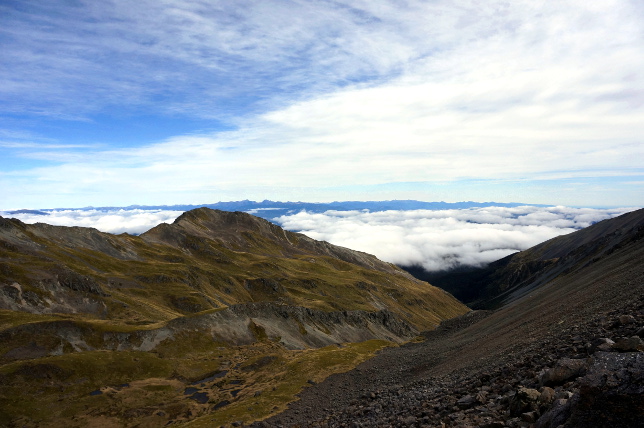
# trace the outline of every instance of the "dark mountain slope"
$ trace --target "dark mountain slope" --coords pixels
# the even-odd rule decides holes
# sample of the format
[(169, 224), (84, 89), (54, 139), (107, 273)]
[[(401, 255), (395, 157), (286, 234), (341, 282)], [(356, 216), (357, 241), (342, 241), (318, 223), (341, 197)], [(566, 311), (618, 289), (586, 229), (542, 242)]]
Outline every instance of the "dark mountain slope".
[(601, 258), (634, 241), (640, 240), (644, 234), (644, 208), (612, 219), (605, 220), (581, 230), (549, 240), (531, 248), (511, 255), (492, 263), (485, 268), (475, 269), (465, 269), (459, 272), (430, 275), (422, 278), (432, 281), (434, 285), (442, 287), (474, 308), (494, 308), (509, 302), (558, 277), (572, 274), (579, 271)]

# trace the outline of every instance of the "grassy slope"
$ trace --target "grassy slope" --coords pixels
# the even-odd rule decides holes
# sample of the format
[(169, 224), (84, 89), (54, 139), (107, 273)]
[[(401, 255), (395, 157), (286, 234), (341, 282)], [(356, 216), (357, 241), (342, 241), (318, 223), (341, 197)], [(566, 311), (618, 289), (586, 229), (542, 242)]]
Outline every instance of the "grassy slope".
[[(0, 357), (13, 348), (48, 341), (47, 328), (53, 322), (70, 322), (85, 332), (88, 343), (99, 342), (102, 332), (132, 332), (160, 327), (175, 318), (200, 316), (238, 302), (274, 301), (326, 311), (359, 309), (369, 311), (386, 308), (419, 329), (430, 329), (443, 319), (458, 315), (468, 310), (448, 294), (404, 274), (391, 264), (376, 270), (365, 265), (374, 261), (358, 254), (363, 265), (340, 260), (327, 252), (319, 251), (303, 236), (278, 230), (286, 238), (282, 242), (262, 229), (246, 228), (223, 240), (201, 223), (193, 222), (184, 227), (164, 226), (164, 233), (177, 242), (166, 242), (127, 235), (113, 236), (83, 229), (16, 225), (21, 239), (0, 241), (0, 284), (20, 283), (23, 293), (30, 292), (42, 300), (73, 296), (105, 304), (107, 311), (43, 314), (0, 310), (0, 333), (21, 325), (34, 325), (29, 336), (14, 336), (0, 345)], [(292, 352), (265, 338), (250, 346), (236, 347), (213, 341), (211, 337), (197, 332), (162, 342), (153, 352), (74, 351), (66, 344), (63, 355), (9, 362), (0, 368), (0, 426), (13, 422), (25, 426), (111, 426), (157, 426), (170, 420), (181, 422), (192, 421), (197, 426), (240, 420), (261, 419), (284, 407), (309, 380), (318, 381), (335, 372), (348, 370), (388, 343), (379, 341)], [(54, 286), (56, 276), (68, 271), (94, 284), (104, 293), (80, 292)], [(208, 394), (207, 403), (199, 403), (183, 393), (191, 382), (225, 370), (227, 375), (195, 386)], [(270, 357), (269, 364), (252, 365), (263, 357)], [(231, 403), (213, 412), (215, 404), (227, 401)], [(99, 389), (103, 394), (89, 395)], [(65, 239), (68, 232), (73, 242)]]

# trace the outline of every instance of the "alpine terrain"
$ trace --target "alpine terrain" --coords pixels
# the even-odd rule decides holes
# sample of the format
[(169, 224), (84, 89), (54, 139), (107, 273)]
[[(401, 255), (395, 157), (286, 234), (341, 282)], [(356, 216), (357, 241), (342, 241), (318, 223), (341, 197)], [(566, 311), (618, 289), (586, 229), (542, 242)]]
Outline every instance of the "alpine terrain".
[(469, 309), (443, 290), (434, 287), (373, 256), (315, 240), (285, 230), (265, 220), (243, 213), (199, 208), (184, 213), (172, 224), (161, 224), (139, 236), (106, 234), (90, 228), (52, 226), (40, 223), (31, 225), (0, 217), (0, 426), (81, 427), (192, 425), (217, 426), (239, 420), (247, 422), (261, 420), (284, 409), (301, 389), (321, 381), (331, 374), (349, 370), (383, 348), (416, 339), (421, 331), (431, 330), (445, 320), (467, 313)]
[(644, 408), (644, 210), (635, 211), (553, 239), (490, 264), (487, 268), (443, 278), (480, 309), (471, 311), (448, 294), (375, 257), (288, 232), (264, 220), (249, 215), (200, 208), (185, 213), (171, 225), (162, 224), (139, 236), (105, 234), (92, 229), (56, 227), (4, 219), (0, 222), (2, 305), (0, 332), (0, 423), (10, 426), (159, 426), (163, 425), (285, 427), (575, 427), (641, 427)]
[(462, 283), (460, 288), (496, 310), (477, 310), (443, 323), (435, 330), (423, 333), (424, 341), (384, 350), (352, 371), (331, 376), (322, 383), (306, 389), (287, 411), (255, 426), (403, 427), (534, 427), (538, 428), (575, 427), (642, 427), (644, 413), (644, 210), (638, 210), (553, 239), (498, 261), (472, 276), (476, 281)]

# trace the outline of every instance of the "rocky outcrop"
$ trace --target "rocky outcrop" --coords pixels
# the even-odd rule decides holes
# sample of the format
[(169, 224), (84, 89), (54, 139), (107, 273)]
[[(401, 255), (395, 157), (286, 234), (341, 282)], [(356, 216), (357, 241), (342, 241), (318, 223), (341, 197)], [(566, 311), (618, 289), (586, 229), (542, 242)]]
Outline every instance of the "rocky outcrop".
[(593, 356), (588, 373), (579, 381), (579, 391), (571, 400), (570, 418), (566, 424), (567, 427), (641, 427), (644, 415), (644, 353), (640, 352), (614, 353), (599, 352)]
[(73, 313), (90, 314), (102, 318), (107, 314), (107, 306), (101, 298), (108, 296), (96, 282), (89, 278), (75, 275), (63, 274), (61, 276), (42, 280), (34, 286), (24, 287), (18, 283), (0, 285), (0, 309), (5, 309), (36, 314), (68, 314)]
[(165, 340), (173, 340), (178, 333), (189, 332), (207, 335), (216, 341), (224, 342), (234, 346), (245, 345), (264, 340), (278, 342), (288, 349), (316, 348), (334, 344), (380, 339), (401, 343), (419, 334), (416, 330), (390, 312), (385, 310), (375, 312), (353, 311), (323, 312), (301, 307), (294, 307), (270, 303), (235, 305), (215, 312), (175, 319), (161, 327), (128, 331), (109, 331), (108, 327), (98, 329), (90, 323), (80, 323), (69, 321), (58, 321), (27, 324), (4, 330), (0, 334), (0, 343), (20, 345), (6, 348), (0, 355), (0, 360), (27, 359), (51, 355), (59, 355), (64, 352), (78, 352), (97, 349), (119, 351), (127, 350), (152, 351)]

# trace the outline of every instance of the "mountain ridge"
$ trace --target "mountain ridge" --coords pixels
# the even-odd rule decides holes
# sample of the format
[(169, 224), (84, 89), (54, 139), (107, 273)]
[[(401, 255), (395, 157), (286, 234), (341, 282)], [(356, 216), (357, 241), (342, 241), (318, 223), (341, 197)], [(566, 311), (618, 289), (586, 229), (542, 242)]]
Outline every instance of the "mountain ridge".
[[(495, 310), (475, 311), (443, 323), (438, 329), (424, 334), (426, 340), (384, 350), (352, 371), (332, 376), (302, 393), (300, 401), (291, 404), (287, 411), (250, 426), (254, 427), (343, 426), (402, 426), (580, 428), (595, 427), (640, 428), (644, 416), (644, 228), (642, 209), (539, 244), (522, 256), (536, 262), (539, 257), (559, 256), (559, 260), (537, 268), (511, 291), (517, 294), (503, 297)], [(533, 287), (535, 278), (543, 282)]]
[(385, 346), (393, 346), (414, 339), (419, 331), (436, 327), (442, 320), (470, 311), (452, 296), (371, 255), (320, 242), (245, 213), (200, 208), (183, 214), (171, 224), (160, 224), (140, 236), (104, 233), (92, 228), (53, 226), (43, 223), (29, 224), (0, 217), (0, 425), (71, 426), (79, 427), (108, 422), (120, 426), (156, 426), (169, 423), (185, 423), (200, 415), (237, 409), (261, 402), (256, 414), (265, 416), (283, 408), (302, 388), (335, 372), (347, 370)]

